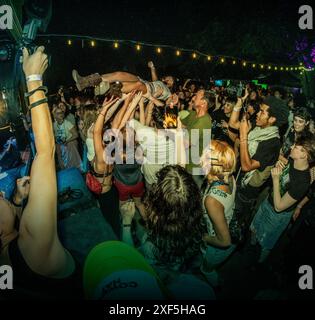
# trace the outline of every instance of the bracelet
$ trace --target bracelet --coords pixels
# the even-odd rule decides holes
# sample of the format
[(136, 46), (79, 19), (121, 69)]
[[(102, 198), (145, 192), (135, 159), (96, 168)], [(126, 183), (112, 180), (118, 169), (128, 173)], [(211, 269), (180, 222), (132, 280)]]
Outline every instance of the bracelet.
[(36, 92), (39, 91), (43, 91), (45, 95), (46, 94), (48, 93), (48, 90), (46, 86), (41, 86), (27, 93), (25, 93), (25, 98), (29, 98), (31, 96)]
[(15, 200), (14, 202), (14, 198), (13, 196), (11, 203), (12, 201), (12, 204), (16, 207), (22, 207), (23, 205), (23, 200), (22, 203), (18, 205), (19, 204), (16, 204)]
[(26, 79), (27, 82), (36, 81), (42, 81), (42, 75), (38, 74), (34, 74), (27, 76)]
[(238, 112), (243, 108), (238, 108), (234, 107), (233, 110), (233, 111)]
[(45, 98), (43, 99), (42, 99), (29, 105), (29, 110), (30, 110), (40, 105), (48, 102), (48, 100), (49, 99)]
[(297, 205), (297, 208), (302, 209), (304, 207), (301, 205)]

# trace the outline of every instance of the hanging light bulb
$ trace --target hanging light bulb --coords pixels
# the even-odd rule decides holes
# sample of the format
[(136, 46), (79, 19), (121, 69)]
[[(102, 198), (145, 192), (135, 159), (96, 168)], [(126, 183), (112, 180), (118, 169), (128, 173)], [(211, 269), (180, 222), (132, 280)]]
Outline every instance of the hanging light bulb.
[(263, 69), (264, 69), (264, 65), (260, 65), (260, 68)]
[(252, 67), (255, 68), (256, 68), (256, 64), (252, 64)]
[(67, 43), (70, 47), (72, 44), (72, 40), (69, 39), (67, 42)]
[(245, 62), (243, 62), (243, 66), (246, 67), (247, 63)]
[(95, 47), (95, 41), (93, 39), (91, 42), (91, 47)]
[(232, 63), (233, 63), (234, 66), (236, 63), (236, 61), (234, 59)]
[(268, 66), (268, 70), (271, 70), (271, 66)]
[(193, 53), (192, 56), (193, 59), (196, 59), (197, 57), (196, 53)]
[(211, 56), (207, 56), (207, 60), (210, 61), (211, 61)]
[(176, 52), (176, 56), (180, 56), (181, 54), (181, 53), (178, 49)]
[(119, 43), (117, 42), (114, 43), (114, 48), (117, 49), (119, 48)]
[(139, 51), (141, 50), (141, 47), (138, 43), (136, 46), (136, 50)]
[(220, 60), (221, 63), (224, 63), (225, 61), (224, 57), (223, 59), (222, 57)]
[(159, 55), (162, 51), (161, 48), (158, 47), (156, 50)]

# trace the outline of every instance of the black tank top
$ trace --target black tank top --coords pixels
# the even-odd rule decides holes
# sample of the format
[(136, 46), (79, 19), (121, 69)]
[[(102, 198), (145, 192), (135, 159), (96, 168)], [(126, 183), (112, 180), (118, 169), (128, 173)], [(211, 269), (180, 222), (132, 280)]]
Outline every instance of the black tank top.
[(18, 246), (18, 237), (10, 243), (8, 249), (9, 256), (13, 273), (13, 296), (16, 292), (18, 297), (42, 299), (78, 299), (83, 298), (82, 282), (77, 262), (75, 270), (71, 275), (66, 278), (58, 279), (46, 277), (38, 274), (31, 270), (24, 259)]

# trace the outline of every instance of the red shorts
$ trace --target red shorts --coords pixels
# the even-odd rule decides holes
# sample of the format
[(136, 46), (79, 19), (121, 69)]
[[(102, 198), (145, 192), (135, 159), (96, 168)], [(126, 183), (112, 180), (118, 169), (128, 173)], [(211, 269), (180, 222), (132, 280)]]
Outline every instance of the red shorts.
[(143, 196), (144, 192), (144, 184), (142, 181), (132, 186), (126, 185), (122, 183), (115, 179), (114, 180), (114, 184), (116, 187), (118, 191), (119, 195), (119, 200), (122, 201), (126, 201), (132, 198), (140, 198)]

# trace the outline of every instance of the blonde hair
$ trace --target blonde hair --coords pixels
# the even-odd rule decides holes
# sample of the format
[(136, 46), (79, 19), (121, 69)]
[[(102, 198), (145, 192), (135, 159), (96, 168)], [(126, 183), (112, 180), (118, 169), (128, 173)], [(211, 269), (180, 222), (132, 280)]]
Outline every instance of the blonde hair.
[(236, 163), (236, 157), (233, 148), (223, 141), (215, 140), (211, 140), (210, 143), (204, 150), (200, 160), (200, 164), (205, 174), (209, 180), (223, 180), (227, 182), (229, 177), (235, 171)]

